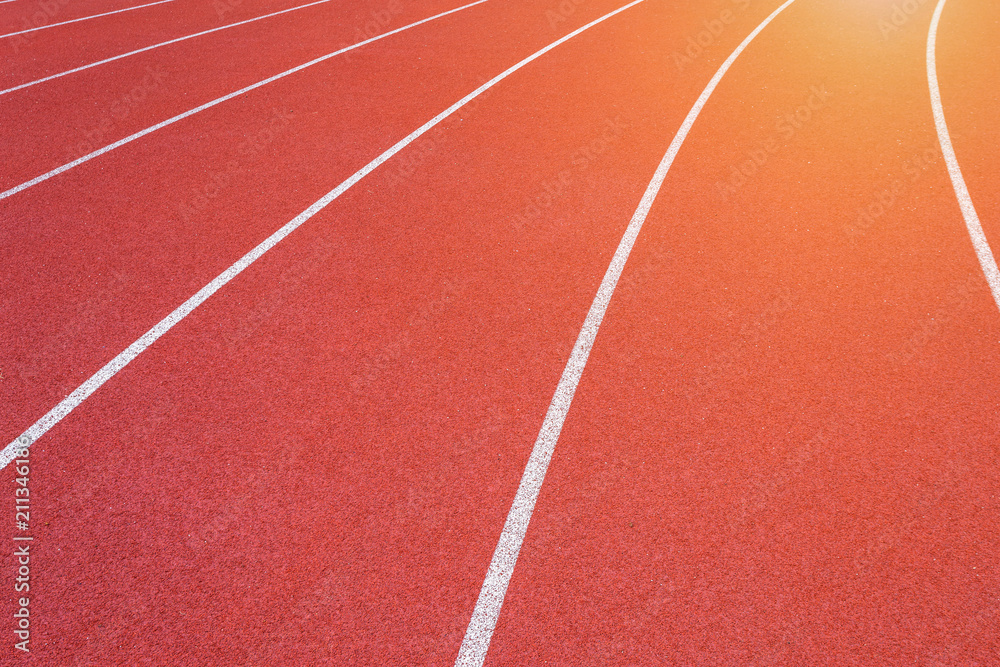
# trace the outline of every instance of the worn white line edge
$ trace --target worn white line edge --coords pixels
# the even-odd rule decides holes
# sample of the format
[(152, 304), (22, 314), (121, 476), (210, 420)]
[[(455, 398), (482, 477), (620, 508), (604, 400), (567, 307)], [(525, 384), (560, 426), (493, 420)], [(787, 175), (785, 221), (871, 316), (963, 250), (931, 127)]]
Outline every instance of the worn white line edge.
[(974, 249), (997, 306), (1000, 308), (1000, 270), (987, 240), (960, 169), (945, 120), (936, 71), (936, 39), (939, 22), (946, 0), (940, 0), (935, 8), (928, 35), (926, 58), (927, 72), (932, 108), (937, 134), (950, 178)]
[(477, 0), (477, 1), (427, 18), (341, 49), (290, 69), (187, 111), (114, 142), (28, 181), (0, 193), (0, 201), (84, 163), (158, 130), (229, 100), (343, 53), (428, 22), (482, 3), (488, 0)]
[(699, 97), (680, 127), (647, 188), (623, 236), (595, 297), (559, 382), (526, 467), (491, 562), (455, 664), (459, 667), (481, 667), (485, 659), (522, 543), (552, 455), (602, 320), (631, 250), (655, 198), (680, 147), (705, 103), (733, 62), (757, 35), (794, 0), (787, 0), (750, 33), (720, 67)]
[(121, 9), (103, 13), (60, 22), (23, 30), (16, 32), (0, 35), (0, 39), (35, 32), (46, 29), (97, 18), (139, 9), (175, 1), (173, 0), (158, 0), (155, 2)]
[(388, 149), (297, 216), (249, 252), (191, 297), (93, 375), (0, 452), (0, 470), (13, 460), (15, 452), (31, 445), (146, 349), (211, 296), (300, 226), (372, 171), (408, 145), (488, 89), (549, 51), (589, 28), (643, 1), (636, 0), (574, 31), (534, 53), (485, 83)]
[(97, 61), (48, 76), (21, 84), (8, 89), (0, 90), (0, 95), (4, 95), (68, 75), (169, 45), (181, 42), (208, 34), (232, 28), (279, 15), (325, 3), (332, 0), (317, 0), (317, 1), (244, 20), (176, 38)]

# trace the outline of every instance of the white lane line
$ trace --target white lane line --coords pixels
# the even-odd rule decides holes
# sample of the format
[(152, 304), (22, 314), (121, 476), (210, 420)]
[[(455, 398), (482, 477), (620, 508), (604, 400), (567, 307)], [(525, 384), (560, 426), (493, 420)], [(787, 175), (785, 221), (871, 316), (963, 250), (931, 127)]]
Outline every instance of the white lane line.
[(0, 4), (4, 4), (6, 3), (13, 2), (16, 0), (0, 0)]
[(1000, 270), (986, 238), (960, 169), (945, 120), (936, 71), (936, 39), (939, 22), (946, 0), (940, 0), (933, 15), (928, 36), (926, 58), (927, 73), (933, 114), (937, 133), (952, 184), (976, 254), (995, 301), (1000, 308)]
[(158, 0), (155, 2), (126, 8), (103, 13), (46, 25), (1, 35), (0, 39), (20, 35), (69, 24), (125, 12), (130, 11), (174, 1), (175, 0)]
[(32, 444), (83, 402), (101, 386), (201, 304), (291, 233), (368, 174), (418, 138), (450, 116), (473, 99), (520, 69), (571, 38), (644, 0), (634, 1), (570, 33), (529, 56), (474, 90), (388, 149), (309, 207), (249, 252), (191, 297), (98, 371), (0, 452), (0, 469), (6, 467), (14, 457), (14, 452), (28, 444)]
[(559, 382), (523, 475), (493, 556), (455, 664), (459, 667), (480, 667), (484, 662), (521, 546), (552, 455), (602, 320), (633, 245), (657, 194), (676, 155), (702, 108), (730, 66), (755, 37), (779, 14), (795, 0), (787, 0), (750, 33), (718, 69), (684, 120), (653, 176), (623, 236), (595, 297)]
[(163, 128), (234, 98), (346, 52), (367, 44), (445, 16), (483, 3), (488, 0), (476, 0), (478, 1), (424, 19), (372, 38), (354, 44), (295, 67), (177, 115), (96, 150), (37, 177), (0, 193), (0, 200), (4, 199), (120, 147)]
[(282, 14), (325, 3), (332, 0), (320, 0), (264, 15), (177, 38), (145, 47), (68, 70), (52, 75), (18, 85), (8, 89), (0, 90), (0, 95), (4, 95), (71, 74), (158, 48), (208, 34), (265, 19)]

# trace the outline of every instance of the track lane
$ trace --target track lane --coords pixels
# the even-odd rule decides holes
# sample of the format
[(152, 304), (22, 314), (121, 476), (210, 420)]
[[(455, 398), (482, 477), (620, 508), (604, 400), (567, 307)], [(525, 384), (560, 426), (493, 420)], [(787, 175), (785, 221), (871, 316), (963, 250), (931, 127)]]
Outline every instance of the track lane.
[[(313, 203), (265, 239), (210, 281), (105, 365), (41, 418), (4, 450), (0, 463), (0, 467), (9, 463), (27, 446), (35, 442), (110, 379), (157, 341), (178, 323), (273, 248), (380, 166), (390, 160), (418, 139), (434, 129), (503, 80), (565, 42), (600, 23), (638, 4), (642, 0), (635, 0), (629, 4), (615, 10), (559, 39), (509, 68), (480, 86), (400, 140)], [(217, 180), (212, 184), (218, 188), (224, 185)]]
[[(658, 155), (616, 137), (555, 205), (566, 221), (552, 226), (553, 215), (513, 229), (508, 220), (541, 186), (529, 171), (514, 167), (560, 158), (553, 171), (574, 167), (577, 151), (606, 135), (610, 109), (628, 128), (678, 124), (686, 109), (673, 107), (673, 96), (699, 93), (673, 73), (666, 89), (657, 67), (640, 90), (617, 73), (647, 65), (651, 56), (633, 45), (606, 54), (606, 37), (581, 38), (553, 52), (540, 71), (529, 70), (452, 128), (412, 175), (396, 186), (393, 171), (376, 172), (325, 213), (331, 222), (304, 227), (224, 293), (200, 309), (35, 446), (39, 469), (74, 471), (38, 481), (54, 504), (94, 518), (105, 507), (120, 507), (106, 522), (86, 520), (86, 532), (48, 533), (46, 557), (67, 564), (97, 586), (109, 577), (130, 583), (127, 599), (104, 599), (91, 612), (129, 620), (106, 631), (138, 648), (159, 645), (170, 631), (192, 637), (170, 657), (179, 665), (199, 659), (246, 659), (269, 664), (417, 661), (453, 658), (480, 582), (477, 563), (488, 557), (494, 541), (482, 512), (494, 494), (514, 487), (524, 461), (509, 445), (508, 435), (531, 433), (575, 332), (574, 320), (583, 312), (621, 229), (605, 222), (631, 207)], [(55, 587), (42, 603), (70, 610), (52, 655), (93, 655), (98, 646), (85, 644), (84, 607), (65, 601), (68, 589)], [(613, 34), (638, 39), (637, 29), (653, 24), (640, 46), (654, 47), (670, 28), (647, 17), (635, 17)], [(113, 533), (119, 535), (102, 565), (82, 556)], [(561, 115), (540, 114), (552, 99), (573, 100)], [(281, 511), (262, 489), (287, 485)], [(205, 434), (198, 451), (174, 446), (191, 438), (192, 430)], [(507, 414), (495, 417), (488, 405), (524, 401)], [(558, 267), (569, 257), (581, 265), (570, 277)], [(276, 630), (255, 642), (247, 635), (263, 625)], [(135, 544), (146, 544), (158, 555), (131, 556)], [(98, 482), (110, 469), (121, 482), (110, 488)], [(288, 566), (266, 566), (280, 551), (288, 554)], [(112, 442), (112, 448), (88, 453), (87, 442)], [(278, 459), (302, 462), (261, 468), (278, 451)], [(653, 93), (658, 113), (649, 114), (644, 100)], [(455, 560), (471, 563), (458, 581)], [(136, 522), (145, 512), (164, 521)], [(308, 507), (313, 521), (293, 518)], [(153, 574), (150, 562), (172, 563)], [(163, 382), (185, 368), (184, 380)], [(498, 530), (505, 507), (495, 506)], [(250, 601), (236, 591), (259, 591)], [(449, 293), (445, 277), (460, 285)]]
[(176, 0), (156, 0), (153, 2), (129, 6), (124, 8), (78, 18), (46, 24), (41, 26), (26, 28), (6, 33), (0, 34), (0, 39), (35, 33), (46, 30), (77, 23), (131, 11), (134, 11), (175, 1)]
[[(484, 663), (503, 602), (539, 493), (578, 385), (608, 306), (638, 235), (674, 160), (694, 122), (720, 81), (733, 63), (759, 33), (795, 0), (787, 0), (754, 29), (727, 58), (710, 80), (685, 118), (660, 162), (637, 207), (605, 273), (557, 386), (493, 556), (455, 664), (479, 667)], [(725, 26), (719, 22), (720, 31)]]
[[(4, 429), (11, 429), (29, 413), (41, 416), (125, 347), (247, 251), (374, 156), (373, 147), (387, 147), (469, 91), (468, 79), (481, 82), (509, 63), (511, 44), (488, 49), (459, 76), (451, 58), (399, 58), (396, 51), (371, 53), (374, 60), (358, 60), (310, 79), (287, 81), (244, 104), (237, 105), (134, 153), (120, 152), (73, 179), (40, 186), (21, 198), (4, 200), (4, 219), (21, 223), (4, 225), (4, 278), (22, 289), (6, 291), (2, 309), (6, 355), (18, 378), (2, 385), (5, 403)], [(461, 40), (463, 32), (499, 15), (488, 14), (454, 26), (451, 40)], [(377, 67), (386, 88), (372, 88), (368, 83), (367, 66)], [(426, 38), (418, 37), (396, 48), (412, 49)], [(400, 103), (401, 96), (420, 100), (409, 107)], [(327, 85), (345, 93), (331, 99)], [(288, 179), (259, 177), (260, 170)], [(87, 187), (87, 178), (96, 179), (97, 187)]]
[[(320, 86), (284, 81), (249, 104), (201, 120), (194, 134), (168, 137), (152, 154), (178, 156), (174, 161), (144, 162), (141, 182), (133, 176), (137, 157), (126, 150), (112, 155), (99, 168), (92, 162), (73, 173), (86, 180), (92, 174), (101, 181), (100, 189), (83, 189), (71, 180), (41, 185), (25, 199), (7, 199), (7, 219), (28, 221), (22, 226), (7, 226), (4, 263), (10, 281), (24, 286), (3, 305), (9, 359), (18, 369), (18, 381), (3, 386), (10, 416), (4, 428), (17, 429), (14, 422), (33, 412), (37, 419), (151, 327), (246, 252), (378, 154), (426, 120), (517, 59), (510, 51), (532, 53), (518, 42), (487, 47), (457, 75), (454, 51), (482, 22), (506, 21), (510, 14), (504, 8), (456, 23), (440, 42), (428, 45), (426, 37), (411, 36), (396, 47), (402, 51), (416, 49), (425, 55), (401, 59), (397, 50), (375, 50), (368, 59), (317, 77)], [(546, 27), (530, 14), (522, 25), (542, 45), (552, 40)], [(382, 88), (368, 86), (365, 72), (379, 71)], [(327, 86), (353, 92), (333, 99), (325, 92)], [(164, 182), (180, 195), (170, 199), (161, 195)], [(289, 179), (259, 178), (260, 169)], [(236, 128), (216, 134), (219, 124)], [(401, 95), (413, 100), (409, 107), (400, 103)], [(111, 255), (105, 248), (126, 249)], [(44, 300), (48, 308), (30, 307)]]
[[(936, 7), (928, 38), (928, 77), (933, 110), (939, 140), (963, 217), (985, 278), (990, 285), (994, 300), (1000, 308), (1000, 270), (997, 265), (995, 247), (988, 239), (977, 211), (976, 203), (972, 199), (960, 164), (957, 158), (943, 107), (936, 61), (936, 46), (941, 14), (946, 5), (940, 2)], [(985, 191), (982, 195), (991, 213), (995, 211), (996, 193), (991, 189)], [(982, 124), (986, 132), (997, 131), (997, 123), (987, 121)], [(990, 137), (974, 130), (972, 137), (981, 141)], [(976, 23), (989, 16), (989, 12), (984, 11)], [(970, 105), (964, 115), (976, 109), (976, 105)], [(993, 28), (997, 24), (994, 12)], [(988, 26), (990, 21), (986, 18), (984, 22)], [(975, 162), (976, 166), (980, 166), (982, 162)], [(996, 98), (995, 92), (991, 97)]]
[[(133, 6), (146, 3), (123, 0), (55, 0), (51, 2), (36, 0), (13, 0), (8, 6), (0, 9), (0, 34), (29, 29), (108, 12), (121, 10)], [(15, 53), (8, 45), (0, 43), (0, 52)], [(180, 3), (184, 0), (175, 0)]]
[[(877, 664), (990, 662), (994, 651), (997, 534), (996, 379), (997, 313), (964, 232), (940, 157), (912, 180), (903, 166), (936, 140), (922, 79), (926, 13), (914, 39), (884, 45), (863, 30), (869, 24), (847, 7), (805, 2), (792, 7), (720, 87), (672, 169), (674, 187), (665, 187), (622, 278), (626, 286), (612, 301), (540, 497), (486, 664)], [(709, 186), (776, 132), (775, 119), (797, 109), (813, 84), (825, 84), (833, 94), (826, 106), (779, 148), (726, 202)], [(899, 178), (894, 202), (870, 224), (856, 228), (857, 213)], [(890, 62), (885, 68), (860, 68), (858, 62)]]
[[(0, 193), (0, 199), (8, 198), (68, 171), (91, 160), (100, 158), (110, 152), (219, 105), (223, 104), (290, 76), (380, 40), (469, 8), (476, 6), (487, 0), (476, 0), (475, 2), (440, 13), (342, 48), (283, 71), (154, 124), (94, 150), (95, 142), (91, 134), (87, 135), (89, 141), (77, 149), (89, 152), (32, 179), (28, 180)], [(160, 84), (163, 74), (149, 69), (143, 80), (143, 96), (147, 85)], [(99, 138), (103, 138), (103, 134), (109, 124), (102, 123), (99, 127)], [(136, 99), (134, 92), (128, 102), (135, 103)]]
[[(305, 14), (292, 13), (195, 40), (172, 45), (163, 51), (153, 51), (10, 94), (4, 106), (4, 140), (10, 148), (11, 161), (3, 179), (4, 192), (125, 137), (320, 57), (348, 47), (349, 22), (338, 26), (340, 42), (319, 17), (332, 17), (335, 8), (320, 5), (304, 10)], [(391, 15), (385, 33), (440, 13), (410, 17), (404, 13)], [(203, 55), (205, 48), (221, 54), (208, 66)], [(246, 44), (257, 43), (259, 48), (247, 53)], [(35, 149), (41, 142), (50, 148), (43, 153)], [(442, 5), (441, 13), (461, 5)], [(46, 114), (35, 113), (36, 108), (46, 108)]]
[[(446, 660), (462, 634), (462, 606), (470, 607), (506, 508), (494, 495), (512, 495), (528, 450), (508, 462), (510, 441), (531, 442), (576, 329), (619, 233), (607, 221), (629, 211), (659, 156), (647, 137), (663, 136), (684, 111), (680, 87), (651, 96), (664, 70), (605, 49), (601, 57), (614, 65), (602, 78), (630, 70), (649, 87), (627, 104), (629, 90), (575, 99), (570, 91), (589, 88), (578, 58), (565, 58), (559, 72), (574, 72), (551, 99), (573, 100), (589, 114), (569, 110), (545, 126), (524, 100), (552, 77), (496, 100), (517, 117), (472, 129), (467, 158), (445, 141), (413, 155), (406, 197), (394, 204), (356, 194), (352, 246), (344, 248), (318, 230), (273, 264), (186, 331), (183, 343), (143, 360), (139, 380), (108, 388), (108, 397), (39, 449), (53, 475), (45, 480), (53, 554), (61, 572), (86, 572), (129, 592), (91, 606), (68, 576), (47, 591), (48, 617), (86, 632), (53, 647), (59, 656), (107, 656), (107, 643), (158, 654), (174, 634), (194, 637), (201, 653), (182, 647), (165, 654), (175, 665), (243, 658), (279, 664)], [(990, 319), (969, 255), (945, 177), (931, 165), (875, 221), (859, 223), (856, 214), (905, 171), (928, 137), (902, 108), (920, 110), (916, 69), (904, 68), (905, 83), (889, 80), (889, 105), (865, 89), (828, 108), (778, 153), (730, 199), (740, 211), (706, 219), (704, 202), (684, 199), (710, 186), (775, 131), (772, 114), (796, 109), (827, 54), (845, 51), (814, 29), (787, 36), (787, 43), (812, 50), (813, 60), (781, 78), (780, 101), (770, 97), (769, 60), (757, 63), (756, 102), (727, 105), (712, 124), (727, 131), (703, 139), (682, 180), (679, 215), (690, 222), (660, 246), (648, 248), (622, 283), (634, 296), (608, 317), (617, 322), (600, 374), (575, 447), (594, 469), (564, 471), (558, 488), (574, 502), (553, 507), (534, 546), (556, 563), (570, 548), (579, 571), (587, 571), (587, 543), (603, 549), (597, 585), (542, 571), (525, 582), (532, 620), (503, 650), (519, 659), (547, 642), (569, 662), (648, 658), (649, 647), (590, 641), (595, 628), (668, 647), (662, 655), (698, 656), (699, 646), (776, 662), (851, 654), (822, 632), (832, 609), (859, 644), (873, 636), (883, 640), (870, 659), (889, 659), (900, 627), (923, 640), (923, 655), (947, 663), (990, 658), (979, 639), (994, 620), (981, 603), (996, 580), (965, 579), (920, 558), (920, 539), (969, 564), (968, 548), (989, 540), (991, 510), (960, 500), (995, 490), (995, 479), (976, 476), (988, 451), (976, 443), (965, 454), (925, 446), (939, 438), (952, 447), (966, 433), (996, 433), (988, 400), (996, 379), (980, 367)], [(467, 230), (468, 210), (487, 210), (509, 220), (548, 190), (526, 166), (560, 153), (568, 161), (602, 131), (612, 104), (634, 107), (625, 132), (637, 154), (606, 153), (574, 177), (576, 208), (543, 208), (558, 230), (532, 218), (528, 234), (498, 235), (490, 218)], [(739, 536), (715, 562), (727, 565), (716, 578), (690, 566), (719, 535), (689, 536), (713, 512)], [(859, 546), (851, 564), (862, 583), (837, 581), (825, 525), (802, 526), (801, 514), (823, 518)], [(845, 445), (846, 455), (819, 461), (806, 428), (833, 415), (850, 415)], [(789, 580), (806, 592), (844, 590), (845, 600), (789, 619)], [(676, 540), (638, 537), (622, 553), (617, 510), (624, 507)], [(705, 396), (703, 376), (662, 351), (687, 344), (685, 356), (726, 363), (709, 377), (727, 390)], [(818, 509), (816, 476), (792, 488), (786, 470), (832, 469), (833, 509)], [(683, 494), (665, 464), (644, 469), (679, 432), (691, 435), (671, 452), (696, 462), (681, 473)], [(815, 199), (797, 199), (770, 174), (796, 173), (804, 183), (844, 183), (851, 196), (817, 187)], [(592, 624), (555, 630), (565, 609), (537, 610), (552, 591)], [(740, 484), (755, 534), (733, 505), (707, 499), (723, 484)], [(698, 391), (648, 405), (648, 395), (683, 373)], [(927, 613), (885, 594), (923, 585), (936, 593)], [(730, 601), (751, 632), (720, 648), (719, 630), (737, 627), (718, 607)], [(886, 432), (924, 444), (920, 466), (881, 441)], [(818, 242), (792, 223), (830, 218), (843, 228)], [(281, 183), (244, 205), (295, 208)], [(607, 587), (637, 587), (651, 577), (647, 596), (628, 594), (605, 616)], [(726, 336), (749, 333), (756, 351), (773, 334), (783, 349), (760, 358)], [(669, 66), (664, 43), (683, 43), (684, 30), (644, 41)], [(693, 276), (706, 276), (680, 309), (675, 288)], [(621, 424), (634, 418), (637, 447), (623, 454)], [(452, 584), (454, 554), (465, 554), (468, 581)], [(803, 411), (798, 396), (816, 396), (832, 385), (836, 395)], [(605, 44), (642, 40), (649, 19)], [(686, 332), (665, 338), (649, 322), (683, 323)], [(908, 575), (890, 564), (898, 552), (923, 569)], [(828, 157), (859, 136), (868, 141), (832, 164)], [(836, 509), (847, 506), (868, 535), (846, 526)], [(567, 277), (564, 267), (582, 258), (588, 280)], [(732, 108), (758, 117), (732, 133)], [(892, 292), (898, 312), (886, 316), (877, 291)], [(675, 409), (711, 423), (698, 429), (673, 417)], [(887, 331), (857, 362), (858, 335), (866, 340)], [(844, 261), (832, 272), (813, 260), (835, 253)], [(754, 611), (779, 612), (766, 622), (745, 612), (745, 590)], [(242, 607), (244, 590), (259, 591), (260, 608)], [(851, 90), (858, 78), (840, 74), (832, 90)], [(778, 592), (771, 607), (752, 597), (762, 588)], [(886, 466), (866, 476), (870, 448)], [(474, 515), (489, 527), (455, 534)], [(407, 226), (415, 210), (444, 212)], [(254, 623), (277, 628), (263, 639), (250, 633)], [(895, 60), (861, 39), (860, 52)], [(414, 227), (435, 238), (413, 247)], [(837, 128), (857, 108), (866, 120)], [(401, 189), (389, 171), (382, 192)], [(804, 559), (797, 541), (820, 547)], [(753, 568), (778, 562), (777, 576)], [(706, 326), (717, 344), (706, 357)], [(274, 168), (269, 152), (253, 168)], [(828, 295), (804, 307), (798, 296)], [(945, 327), (924, 324), (943, 311)], [(719, 469), (749, 471), (719, 480)], [(347, 565), (327, 559), (329, 553), (347, 554)], [(348, 267), (330, 279), (321, 267)], [(947, 623), (925, 633), (929, 617)], [(499, 141), (522, 131), (516, 147)], [(951, 417), (937, 403), (962, 406)], [(164, 260), (151, 245), (148, 265)], [(470, 322), (480, 337), (469, 351)], [(207, 489), (191, 508), (192, 488)], [(778, 267), (768, 256), (795, 257)], [(765, 650), (740, 654), (750, 641)], [(909, 539), (918, 524), (929, 537)], [(874, 581), (875, 602), (862, 596)]]
[[(64, 55), (67, 63), (63, 69), (58, 69), (50, 63), (36, 73), (35, 78), (22, 74), (21, 78), (0, 91), (0, 95), (6, 95), (51, 82), (66, 76), (72, 76), (87, 70), (178, 43), (216, 33), (327, 3), (330, 0), (315, 0), (290, 6), (236, 21), (205, 27), (205, 22), (194, 24), (186, 30), (171, 21), (168, 27), (171, 33), (144, 35), (148, 30), (134, 29), (126, 33), (133, 41), (127, 44), (117, 44), (100, 52), (97, 59), (87, 60), (78, 53), (70, 52), (58, 41), (51, 45), (56, 51), (56, 55)], [(358, 21), (357, 25), (365, 24), (366, 30), (356, 29), (355, 42), (359, 43), (374, 35), (391, 22), (394, 15), (402, 12), (401, 4), (393, 2), (390, 8), (371, 10), (370, 19)], [(44, 60), (36, 53), (29, 63), (19, 63), (9, 69), (23, 72), (25, 65), (31, 66)], [(123, 31), (105, 31), (105, 35), (112, 37), (122, 35)], [(150, 21), (146, 21), (136, 27), (148, 29)], [(86, 46), (94, 46), (94, 40), (88, 40)], [(20, 51), (21, 47), (16, 45), (15, 51)]]

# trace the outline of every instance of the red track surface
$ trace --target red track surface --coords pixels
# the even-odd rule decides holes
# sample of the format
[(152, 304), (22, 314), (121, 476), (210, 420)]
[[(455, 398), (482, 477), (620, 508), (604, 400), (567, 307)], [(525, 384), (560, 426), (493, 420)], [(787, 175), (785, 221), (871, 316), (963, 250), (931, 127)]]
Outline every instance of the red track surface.
[[(780, 3), (769, 0), (684, 7), (648, 0), (568, 41), (509, 77), (372, 172), (193, 312), (38, 441), (31, 449), (31, 654), (14, 650), (14, 558), (4, 559), (0, 660), (4, 664), (238, 665), (453, 664), (537, 432), (595, 292), (639, 199), (685, 115), (722, 61)], [(892, 2), (798, 0), (761, 33), (722, 79), (672, 165), (618, 285), (548, 471), (485, 664), (1000, 665), (1000, 411), (998, 407), (1000, 316), (972, 249), (934, 132), (924, 60), (931, 1), (886, 35)], [(359, 48), (179, 122), (0, 201), (0, 435), (9, 443), (138, 337), (258, 243), (390, 146), (491, 77), (623, 2), (582, 0), (571, 13), (543, 0), (491, 1)], [(377, 15), (383, 32), (458, 6), (444, 2), (386, 4), (356, 0), (325, 4), (194, 39), (0, 97), (1, 191), (108, 143), (352, 42)], [(996, 42), (1000, 8), (987, 0), (948, 0), (938, 37), (938, 75), (955, 149), (988, 240), (1000, 247)], [(299, 4), (243, 0), (221, 20), (210, 2), (181, 1), (43, 31), (5, 56), (1, 89), (136, 48)], [(678, 65), (677, 56), (726, 8), (733, 18), (696, 57)], [(66, 4), (52, 23), (130, 5), (96, 1)], [(29, 2), (0, 4), (0, 33), (19, 30)], [(15, 465), (0, 475), (14, 537)], [(732, 174), (755, 155), (763, 162), (750, 177)], [(783, 120), (813, 98), (808, 120)]]

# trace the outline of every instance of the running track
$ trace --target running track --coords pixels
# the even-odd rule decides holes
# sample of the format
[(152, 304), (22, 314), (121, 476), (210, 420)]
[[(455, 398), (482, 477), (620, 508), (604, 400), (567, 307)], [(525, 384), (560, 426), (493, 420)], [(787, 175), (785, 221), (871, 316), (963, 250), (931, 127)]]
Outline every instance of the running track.
[[(15, 557), (4, 559), (3, 665), (335, 665), (359, 664), (1000, 665), (999, 312), (986, 259), (1000, 245), (998, 5), (986, 0), (947, 0), (936, 32), (935, 71), (955, 164), (942, 153), (928, 78), (928, 39), (937, 2), (724, 0), (694, 4), (644, 0), (598, 22), (523, 65), (408, 143), (407, 137), (472, 92), (563, 37), (626, 6), (622, 0), (487, 0), (359, 46), (164, 126), (0, 199), (2, 442), (30, 441), (30, 531), (15, 527), (16, 462), (3, 468), (8, 538), (30, 535), (30, 654), (15, 649)], [(165, 121), (336, 50), (463, 6), (461, 2), (326, 2), (193, 37), (0, 95), (3, 192)], [(1, 41), (0, 89), (308, 2), (180, 0), (119, 12), (144, 2), (73, 0), (46, 5), (17, 0), (0, 5), (0, 34), (72, 20)], [(303, 211), (307, 219), (113, 373), (101, 369)], [(642, 223), (572, 393), (564, 393), (594, 304), (637, 215)], [(521, 516), (514, 495), (533, 485), (530, 460), (568, 396), (572, 400), (534, 505)], [(518, 552), (505, 552), (508, 516), (531, 519)], [(641, 202), (672, 141), (678, 148), (650, 207)], [(506, 591), (487, 575), (492, 562), (517, 558)], [(974, 205), (988, 252), (974, 247), (967, 204)], [(948, 169), (957, 165), (969, 192), (964, 212)], [(355, 183), (349, 179), (388, 151), (390, 156)], [(74, 400), (97, 373), (105, 383)]]

